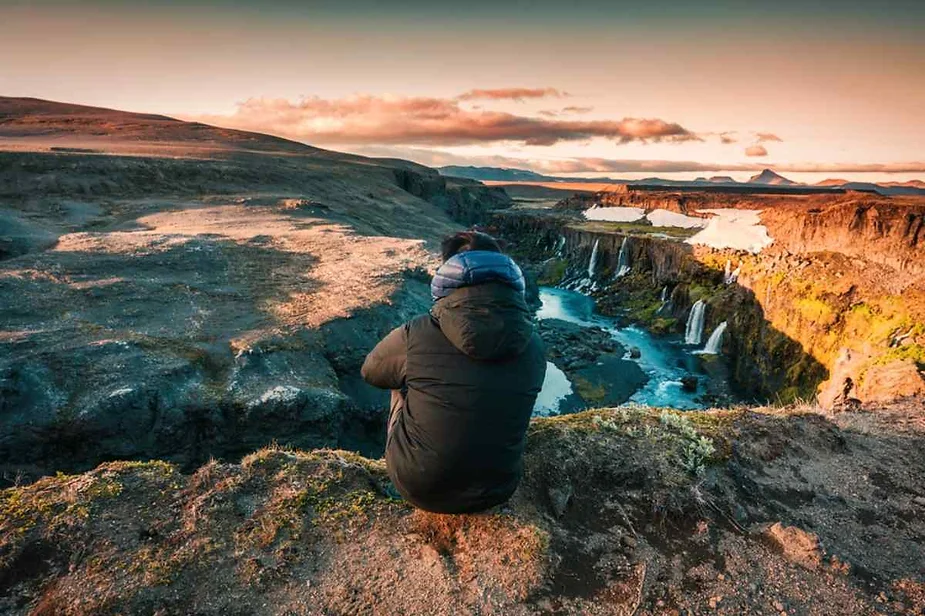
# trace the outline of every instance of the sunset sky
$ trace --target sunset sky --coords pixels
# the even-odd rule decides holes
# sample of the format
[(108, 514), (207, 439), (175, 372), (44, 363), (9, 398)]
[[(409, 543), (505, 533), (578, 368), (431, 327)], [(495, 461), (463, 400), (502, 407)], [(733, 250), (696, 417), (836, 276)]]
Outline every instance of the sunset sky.
[(561, 175), (688, 178), (721, 174), (743, 179), (766, 166), (805, 182), (831, 177), (900, 181), (925, 175), (925, 2), (765, 2), (747, 10), (738, 2), (459, 2), (247, 2), (243, 0), (116, 2), (0, 1), (0, 95), (25, 96), (163, 114), (280, 135), (324, 147), (372, 155), (399, 156), (427, 164), (469, 164), (517, 167)]

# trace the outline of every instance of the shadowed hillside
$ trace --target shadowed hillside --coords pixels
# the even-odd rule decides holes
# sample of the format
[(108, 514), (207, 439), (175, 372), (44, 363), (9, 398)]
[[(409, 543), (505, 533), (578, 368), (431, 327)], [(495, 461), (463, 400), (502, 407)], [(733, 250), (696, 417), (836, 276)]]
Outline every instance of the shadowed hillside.
[(64, 469), (86, 469), (105, 459), (163, 457), (185, 465), (201, 463), (210, 456), (242, 455), (275, 439), (303, 447), (344, 446), (372, 453), (381, 450), (384, 395), (354, 381), (365, 350), (396, 324), (427, 309), (426, 270), (435, 264), (429, 248), (443, 235), (509, 202), (504, 192), (473, 182), (445, 180), (431, 169), (403, 161), (369, 159), (339, 154), (268, 136), (221, 129), (160, 117), (25, 99), (0, 99), (0, 192), (0, 447), (0, 483)]

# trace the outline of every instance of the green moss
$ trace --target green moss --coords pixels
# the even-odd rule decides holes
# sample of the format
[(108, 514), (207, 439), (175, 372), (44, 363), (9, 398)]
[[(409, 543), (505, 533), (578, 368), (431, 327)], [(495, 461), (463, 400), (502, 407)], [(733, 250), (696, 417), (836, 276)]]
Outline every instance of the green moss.
[(696, 234), (701, 229), (687, 229), (676, 227), (657, 227), (650, 224), (639, 222), (588, 221), (569, 225), (569, 228), (581, 231), (597, 233), (612, 233), (626, 235), (650, 235), (655, 234), (667, 236), (673, 239), (686, 239)]
[(52, 532), (81, 526), (87, 522), (95, 512), (105, 508), (107, 501), (121, 495), (124, 486), (114, 477), (97, 474), (74, 476), (59, 474), (53, 477), (46, 477), (28, 486), (11, 488), (0, 491), (0, 570), (4, 565), (4, 555), (13, 553), (12, 547), (35, 528), (42, 528), (44, 532)]
[(745, 413), (745, 409), (725, 409), (721, 410), (689, 411), (684, 411), (684, 417), (700, 431), (712, 434), (719, 434), (732, 427), (736, 421), (742, 418)]
[(810, 298), (798, 299), (795, 304), (800, 313), (803, 318), (815, 323), (822, 324), (828, 324), (832, 322), (835, 313), (832, 307), (825, 302), (819, 299)]
[(379, 506), (385, 504), (385, 501), (392, 501), (396, 499), (384, 499), (367, 490), (354, 490), (335, 497), (324, 498), (317, 501), (314, 506), (316, 521), (321, 524), (339, 529), (354, 522), (367, 519), (379, 511)]
[(186, 563), (186, 559), (181, 558), (177, 553), (170, 550), (153, 546), (143, 546), (132, 554), (128, 571), (141, 577), (142, 583), (146, 586), (165, 586), (171, 584), (176, 578)]
[(717, 295), (718, 292), (722, 290), (722, 287), (706, 282), (698, 282), (696, 281), (689, 284), (688, 291), (691, 303), (695, 303), (699, 300), (706, 300)]
[(782, 406), (789, 405), (803, 398), (803, 389), (798, 386), (788, 386), (778, 391), (775, 403)]
[(921, 369), (925, 368), (925, 345), (913, 344), (890, 348), (884, 353), (878, 356), (874, 361), (874, 365), (884, 365), (897, 361), (912, 360)]
[(589, 379), (577, 376), (572, 379), (578, 394), (584, 401), (594, 404), (599, 404), (605, 399), (607, 391), (606, 387), (602, 384), (595, 385)]
[(649, 325), (650, 332), (656, 335), (664, 335), (673, 332), (678, 325), (678, 319), (666, 317), (658, 317), (653, 319)]
[(568, 265), (567, 259), (555, 259), (547, 263), (542, 273), (539, 277), (537, 281), (539, 285), (550, 286), (557, 285), (564, 278)]
[(653, 289), (649, 278), (645, 273), (635, 272), (629, 276), (625, 277), (614, 283), (613, 288), (617, 294), (618, 301), (614, 302), (610, 307), (611, 312), (619, 312), (632, 321), (649, 327), (659, 318), (657, 314), (662, 305), (657, 290)]
[(651, 408), (633, 405), (628, 405), (611, 409), (597, 409), (564, 415), (534, 419), (531, 423), (530, 435), (539, 436), (550, 431), (556, 432), (569, 431), (584, 434), (596, 433), (609, 430), (621, 430), (623, 424), (634, 423), (655, 422), (655, 417)]

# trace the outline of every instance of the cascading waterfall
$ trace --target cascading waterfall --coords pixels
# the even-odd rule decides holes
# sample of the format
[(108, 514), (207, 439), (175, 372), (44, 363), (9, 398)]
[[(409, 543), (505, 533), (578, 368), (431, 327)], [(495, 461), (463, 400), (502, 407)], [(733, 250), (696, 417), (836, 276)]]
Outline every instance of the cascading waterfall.
[(628, 249), (628, 238), (625, 238), (622, 242), (618, 257), (617, 271), (616, 278), (619, 278), (626, 275), (630, 272), (630, 257)]
[(731, 284), (736, 283), (741, 272), (741, 263), (733, 271), (732, 269), (730, 260), (727, 260), (725, 268), (724, 279), (724, 283), (727, 285)]
[(736, 283), (741, 272), (741, 265), (738, 265), (736, 269), (727, 275), (724, 282), (728, 285)]
[(727, 323), (725, 320), (716, 328), (709, 338), (703, 350), (698, 352), (700, 354), (708, 354), (715, 355), (720, 353), (724, 334), (727, 328)]
[(698, 345), (701, 343), (703, 334), (705, 310), (706, 305), (702, 300), (698, 300), (692, 307), (686, 324), (685, 343), (689, 345)]
[(655, 314), (660, 315), (664, 313), (669, 307), (668, 295), (668, 288), (666, 284), (662, 289), (660, 296), (660, 305)]
[(566, 239), (564, 236), (560, 236), (557, 240), (554, 248), (554, 252), (557, 257), (561, 257), (566, 243)]
[(595, 240), (592, 250), (587, 271), (589, 279), (593, 279), (597, 265), (598, 255), (599, 240)]

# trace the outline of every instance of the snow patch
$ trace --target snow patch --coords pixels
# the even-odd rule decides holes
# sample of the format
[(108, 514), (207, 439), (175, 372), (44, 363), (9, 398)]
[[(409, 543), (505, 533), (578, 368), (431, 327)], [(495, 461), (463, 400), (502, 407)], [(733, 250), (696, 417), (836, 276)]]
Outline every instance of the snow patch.
[(727, 249), (743, 250), (753, 253), (758, 253), (773, 243), (773, 239), (769, 234), (766, 227), (761, 224), (760, 216), (761, 210), (727, 209), (696, 210), (700, 213), (712, 214), (705, 228), (687, 240), (686, 243), (694, 245), (704, 245), (719, 249)]
[(635, 222), (645, 218), (645, 210), (641, 208), (631, 207), (593, 207), (583, 212), (584, 217), (589, 220), (616, 222)]
[(657, 209), (648, 213), (646, 217), (654, 226), (659, 227), (700, 228), (704, 227), (709, 223), (705, 218), (693, 217), (663, 209)]
[(603, 207), (595, 206), (583, 212), (584, 217), (589, 220), (616, 222), (640, 222), (647, 219), (653, 226), (662, 227), (695, 228), (706, 226), (707, 222), (704, 218), (693, 217), (663, 209), (657, 209), (646, 213), (646, 209), (634, 207)]

